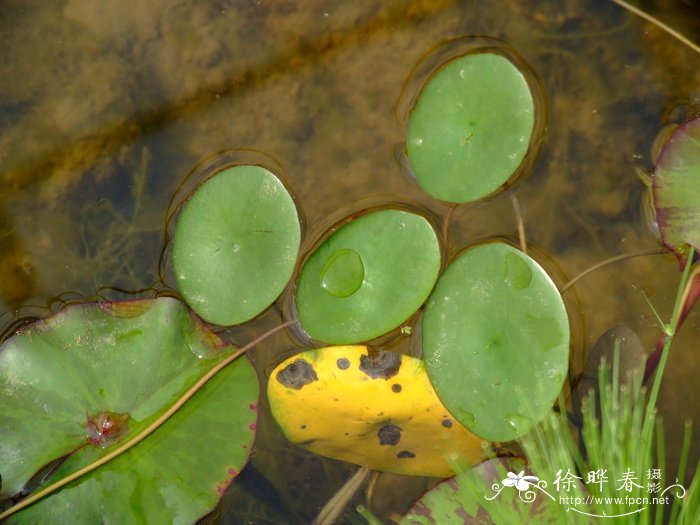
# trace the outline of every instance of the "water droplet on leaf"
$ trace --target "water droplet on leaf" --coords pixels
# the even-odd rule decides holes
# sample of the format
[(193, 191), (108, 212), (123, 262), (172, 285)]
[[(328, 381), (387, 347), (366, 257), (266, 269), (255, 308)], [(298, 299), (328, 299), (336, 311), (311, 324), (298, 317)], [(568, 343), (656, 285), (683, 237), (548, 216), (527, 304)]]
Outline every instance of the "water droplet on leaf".
[(523, 289), (527, 287), (532, 280), (532, 272), (524, 260), (514, 253), (511, 252), (506, 254), (505, 261), (505, 279), (508, 284), (517, 289)]
[(361, 258), (359, 254), (353, 250), (349, 249), (341, 249), (334, 252), (328, 259), (321, 272), (321, 285), (325, 291), (334, 296), (342, 298), (350, 296), (360, 288), (364, 279), (364, 266)]
[(461, 424), (467, 428), (473, 427), (476, 422), (474, 415), (470, 412), (459, 409), (457, 412), (458, 418)]
[(529, 429), (533, 425), (530, 419), (524, 416), (520, 415), (507, 415), (504, 421), (520, 435)]

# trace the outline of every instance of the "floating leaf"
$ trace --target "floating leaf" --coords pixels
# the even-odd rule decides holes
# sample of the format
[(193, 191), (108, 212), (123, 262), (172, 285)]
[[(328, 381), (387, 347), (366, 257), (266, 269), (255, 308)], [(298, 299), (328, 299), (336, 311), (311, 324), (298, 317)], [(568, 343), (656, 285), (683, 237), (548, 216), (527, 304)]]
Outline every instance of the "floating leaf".
[(427, 371), (440, 398), (453, 415), (475, 434), (493, 441), (508, 441), (520, 436), (540, 420), (550, 409), (561, 388), (568, 367), (569, 329), (565, 306), (553, 282), (536, 262), (512, 246), (498, 241), (477, 245), (463, 252), (448, 268), (438, 282), (428, 302), (423, 320), (423, 348)]
[(424, 217), (403, 210), (385, 209), (364, 215), (344, 225), (323, 242), (302, 267), (296, 292), (296, 306), (303, 329), (315, 339), (333, 343), (353, 343), (368, 340), (388, 332), (409, 318), (427, 298), (436, 280), (440, 266), (441, 257), (439, 244), (432, 226)]
[[(50, 481), (58, 480), (107, 454), (143, 430), (178, 399), (202, 374), (223, 358), (223, 343), (213, 334), (203, 329), (181, 302), (169, 298), (129, 302), (75, 305), (31, 326), (6, 341), (0, 349), (0, 470), (3, 481), (1, 500), (18, 495), (36, 472), (56, 459), (69, 456)], [(105, 521), (124, 523), (191, 522), (212, 508), (229, 482), (245, 464), (253, 441), (258, 388), (257, 375), (247, 359), (240, 359), (216, 376), (159, 429), (129, 451), (12, 517), (19, 522), (95, 523)]]
[(407, 474), (445, 477), (453, 474), (456, 468), (474, 465), (487, 457), (487, 444), (462, 427), (441, 404), (430, 383), (421, 360), (389, 351), (374, 353), (364, 346), (341, 346), (306, 351), (289, 358), (275, 368), (268, 383), (268, 394), (272, 413), (286, 436), (290, 441), (315, 453), (380, 470)]
[(224, 170), (200, 185), (183, 207), (175, 228), (172, 257), (177, 286), (189, 305), (205, 320), (220, 325), (232, 325), (244, 322), (258, 315), (276, 299), (289, 281), (295, 264), (300, 241), (300, 226), (295, 204), (284, 186), (274, 174), (259, 166), (236, 166)]
[(400, 521), (399, 525), (462, 525), (466, 523), (489, 523), (503, 525), (519, 523), (529, 523), (537, 525), (558, 524), (567, 517), (556, 502), (552, 501), (544, 489), (537, 485), (539, 480), (535, 477), (525, 474), (525, 467), (522, 461), (514, 459), (492, 459), (441, 483), (429, 491), (414, 504), (410, 510)]
[(683, 258), (688, 244), (700, 252), (700, 118), (697, 118), (675, 129), (662, 150), (652, 177), (652, 192), (657, 221), (663, 244)]
[(423, 88), (410, 116), (407, 135), (407, 151), (412, 170), (421, 187), (433, 197), (452, 202), (467, 202), (479, 199), (492, 193), (509, 180), (516, 171), (527, 153), (534, 127), (535, 107), (532, 94), (524, 76), (512, 62), (503, 56), (492, 53), (473, 53), (454, 59), (437, 72)]

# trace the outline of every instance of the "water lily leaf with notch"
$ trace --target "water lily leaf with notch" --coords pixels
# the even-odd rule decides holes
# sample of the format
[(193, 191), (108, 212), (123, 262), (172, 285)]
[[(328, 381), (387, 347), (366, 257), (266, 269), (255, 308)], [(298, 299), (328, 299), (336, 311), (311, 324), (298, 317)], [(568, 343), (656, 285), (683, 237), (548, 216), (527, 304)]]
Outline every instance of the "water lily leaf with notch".
[(220, 325), (232, 325), (245, 322), (261, 313), (278, 297), (290, 279), (296, 261), (300, 240), (300, 226), (297, 211), (293, 200), (280, 180), (272, 173), (260, 166), (234, 166), (220, 172), (200, 185), (186, 202), (177, 221), (173, 242), (172, 260), (178, 288), (189, 305), (206, 321)]
[(404, 210), (386, 209), (368, 213), (342, 226), (323, 242), (305, 263), (301, 271), (296, 291), (296, 307), (302, 327), (313, 338), (326, 342), (342, 344), (366, 341), (392, 330), (411, 316), (427, 298), (437, 278), (441, 261), (440, 247), (434, 230), (424, 217)]
[(652, 177), (652, 192), (657, 222), (663, 243), (682, 260), (688, 244), (700, 252), (700, 117), (675, 129), (662, 150)]
[(550, 410), (562, 386), (568, 367), (569, 343), (569, 327), (566, 311), (558, 290), (547, 274), (534, 260), (510, 245), (500, 242), (490, 242), (468, 248), (455, 259), (440, 278), (428, 302), (423, 320), (423, 351), (429, 377), (443, 403), (457, 419), (475, 434), (492, 441), (509, 441), (525, 433)]
[[(423, 495), (400, 521), (399, 525), (461, 525), (467, 523), (487, 523), (499, 525), (509, 525), (517, 523), (531, 523), (537, 525), (549, 524), (554, 525), (565, 522), (569, 516), (562, 510), (565, 508), (552, 501), (534, 485), (538, 482), (537, 478), (526, 473), (523, 462), (516, 459), (492, 459), (441, 483)], [(530, 499), (522, 494), (531, 490)]]
[(371, 352), (366, 346), (339, 346), (306, 351), (291, 357), (278, 365), (272, 373), (268, 385), (268, 396), (273, 415), (287, 438), (292, 442), (314, 453), (384, 471), (415, 475), (444, 477), (454, 475), (455, 469), (471, 467), (488, 457), (488, 444), (468, 431), (453, 418), (439, 400), (429, 381), (422, 360), (390, 351)]
[[(225, 354), (222, 342), (193, 318), (185, 305), (169, 297), (152, 300), (72, 306), (10, 338), (0, 349), (0, 405), (4, 406), (0, 419), (0, 472), (4, 480), (0, 500), (18, 495), (34, 473), (55, 459), (70, 454), (50, 481), (58, 480), (101, 457), (137, 434), (162, 413)], [(256, 373), (246, 358), (238, 360), (214, 378), (159, 429), (126, 453), (12, 517), (20, 522), (51, 522), (96, 523), (104, 520), (124, 523), (191, 522), (213, 508), (225, 487), (245, 464), (254, 438), (259, 388)]]
[(494, 53), (473, 53), (454, 59), (437, 72), (423, 88), (410, 116), (407, 134), (407, 151), (413, 173), (424, 191), (436, 198), (452, 202), (468, 202), (482, 198), (494, 192), (512, 177), (528, 152), (535, 122), (535, 107), (532, 93), (524, 76), (509, 59)]

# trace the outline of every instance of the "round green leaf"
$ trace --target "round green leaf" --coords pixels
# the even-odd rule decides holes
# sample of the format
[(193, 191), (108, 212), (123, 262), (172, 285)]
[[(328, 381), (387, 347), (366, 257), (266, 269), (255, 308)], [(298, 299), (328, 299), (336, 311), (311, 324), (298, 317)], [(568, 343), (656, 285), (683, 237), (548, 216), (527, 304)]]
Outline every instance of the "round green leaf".
[[(6, 341), (0, 349), (0, 473), (3, 480), (0, 501), (18, 494), (37, 471), (61, 457), (69, 456), (49, 481), (56, 481), (96, 460), (135, 436), (168, 408), (207, 371), (224, 358), (223, 343), (213, 334), (203, 329), (184, 304), (170, 297), (152, 300), (76, 305), (29, 327)], [(104, 520), (123, 523), (191, 522), (214, 506), (224, 488), (245, 464), (254, 438), (259, 385), (255, 371), (247, 360), (239, 360), (214, 378), (159, 429), (129, 451), (13, 517), (22, 522), (98, 523)]]
[(652, 192), (657, 221), (662, 240), (667, 247), (680, 255), (690, 245), (700, 252), (700, 117), (679, 127), (675, 130), (662, 150), (652, 178)]
[(568, 368), (569, 328), (566, 311), (561, 297), (552, 281), (538, 264), (525, 254), (505, 243), (493, 242), (474, 246), (461, 254), (448, 268), (438, 282), (428, 302), (423, 320), (423, 352), (429, 376), (440, 398), (451, 413), (466, 427), (480, 437), (493, 441), (506, 441), (514, 439), (528, 430), (549, 411), (562, 386)]
[(493, 193), (513, 175), (527, 153), (534, 127), (535, 109), (533, 97), (525, 78), (515, 65), (503, 56), (491, 53), (467, 54), (450, 62), (435, 74), (423, 88), (410, 116), (407, 137), (407, 150), (412, 170), (421, 187), (433, 197), (452, 202), (467, 202), (479, 199)]
[(436, 280), (440, 266), (441, 256), (439, 244), (432, 226), (424, 217), (403, 210), (385, 209), (364, 215), (344, 225), (323, 242), (304, 264), (298, 282), (296, 293), (296, 306), (303, 329), (313, 338), (331, 343), (342, 344), (365, 341), (390, 331), (411, 316), (427, 298)]
[(221, 325), (232, 325), (244, 322), (258, 315), (276, 299), (289, 281), (295, 264), (300, 241), (300, 227), (296, 207), (291, 197), (277, 177), (261, 166), (235, 166), (221, 172), (204, 182), (187, 201), (181, 212), (176, 225), (173, 243), (172, 259), (178, 288), (189, 305), (203, 318), (209, 322)]

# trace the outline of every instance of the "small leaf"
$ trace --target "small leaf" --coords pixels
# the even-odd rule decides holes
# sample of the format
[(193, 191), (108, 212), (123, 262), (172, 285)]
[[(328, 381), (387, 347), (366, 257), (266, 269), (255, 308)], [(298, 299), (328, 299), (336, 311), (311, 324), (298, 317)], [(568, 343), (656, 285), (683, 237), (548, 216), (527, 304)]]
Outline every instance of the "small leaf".
[(296, 207), (290, 195), (277, 177), (260, 166), (236, 166), (224, 170), (201, 184), (185, 204), (177, 221), (173, 243), (172, 260), (178, 288), (189, 305), (203, 318), (209, 322), (221, 325), (232, 325), (242, 323), (260, 314), (278, 297), (290, 279), (295, 264), (300, 241), (300, 227)]
[(364, 346), (341, 346), (306, 351), (289, 358), (274, 368), (268, 384), (268, 396), (273, 415), (288, 439), (314, 453), (380, 470), (406, 474), (443, 477), (452, 475), (456, 468), (474, 465), (487, 457), (487, 443), (474, 436), (455, 420), (441, 404), (430, 383), (421, 360), (389, 351), (374, 353)]
[(452, 202), (467, 202), (479, 199), (493, 193), (513, 176), (528, 152), (535, 121), (535, 107), (533, 97), (525, 77), (512, 62), (503, 56), (491, 53), (473, 53), (454, 59), (437, 72), (424, 87), (410, 116), (407, 137), (407, 151), (413, 173), (424, 191), (436, 198)]
[(423, 320), (423, 348), (427, 371), (440, 398), (453, 415), (475, 434), (492, 441), (509, 441), (525, 433), (549, 411), (561, 388), (568, 368), (569, 328), (565, 307), (554, 283), (534, 260), (508, 244), (496, 241), (470, 247), (455, 259), (439, 280), (428, 302)]
[(653, 201), (656, 212), (656, 218), (663, 243), (682, 260), (687, 246), (691, 246), (700, 252), (700, 117), (675, 129), (662, 150), (652, 177), (652, 189)]
[(411, 316), (427, 298), (435, 282), (440, 266), (441, 257), (439, 244), (433, 228), (424, 217), (402, 210), (387, 209), (373, 212), (355, 219), (341, 227), (321, 244), (303, 265), (296, 292), (296, 306), (303, 329), (313, 338), (330, 343), (354, 343), (368, 340), (392, 330)]

